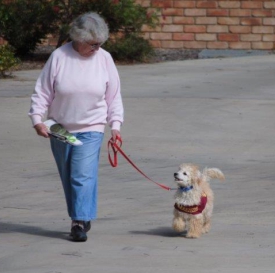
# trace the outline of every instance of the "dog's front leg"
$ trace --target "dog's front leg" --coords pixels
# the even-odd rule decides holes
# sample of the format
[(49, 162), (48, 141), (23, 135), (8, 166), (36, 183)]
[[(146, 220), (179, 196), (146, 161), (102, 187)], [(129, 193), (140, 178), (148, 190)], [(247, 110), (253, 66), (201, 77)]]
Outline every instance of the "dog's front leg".
[(203, 219), (202, 215), (198, 215), (200, 216), (191, 217), (190, 222), (190, 224), (188, 232), (186, 236), (186, 237), (191, 238), (198, 238), (200, 237), (202, 233), (203, 223)]
[(180, 215), (177, 210), (174, 209), (174, 216), (172, 226), (175, 231), (179, 232), (183, 232), (185, 228), (185, 222), (184, 220)]

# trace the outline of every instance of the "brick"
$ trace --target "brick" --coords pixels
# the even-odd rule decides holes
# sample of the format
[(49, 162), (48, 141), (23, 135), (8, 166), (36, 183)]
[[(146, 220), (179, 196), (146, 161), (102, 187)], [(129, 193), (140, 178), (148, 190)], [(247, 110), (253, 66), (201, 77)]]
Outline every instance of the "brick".
[(228, 9), (208, 9), (207, 12), (207, 16), (213, 16), (217, 17), (228, 16), (229, 14), (229, 13)]
[(183, 9), (171, 8), (167, 8), (162, 10), (162, 15), (169, 16), (179, 16), (183, 15)]
[(4, 38), (0, 37), (0, 44), (5, 45), (3, 44), (7, 44), (7, 42)]
[(172, 33), (167, 33), (158, 32), (154, 33), (151, 33), (150, 36), (151, 40), (171, 40), (172, 38)]
[(161, 41), (153, 41), (151, 40), (149, 41), (151, 45), (155, 48), (161, 48), (162, 46)]
[(150, 38), (150, 33), (146, 33), (148, 32), (144, 33), (141, 34), (144, 39), (149, 40)]
[(258, 34), (241, 34), (240, 37), (240, 41), (251, 41), (249, 42), (256, 41), (261, 41), (262, 37), (262, 35)]
[(217, 24), (217, 18), (213, 17), (197, 17), (195, 20), (196, 24), (199, 25), (213, 25)]
[(275, 2), (264, 2), (264, 8), (267, 9), (275, 9)]
[(165, 25), (162, 27), (162, 31), (165, 32), (183, 32), (183, 26), (181, 25)]
[(56, 44), (57, 46), (58, 40), (57, 36), (56, 38), (52, 37), (48, 39), (48, 45), (55, 46)]
[(183, 48), (183, 42), (181, 41), (162, 41), (162, 48)]
[(217, 39), (216, 34), (196, 34), (195, 37), (196, 41), (216, 41)]
[(227, 34), (218, 34), (218, 40), (221, 41), (235, 42), (239, 41), (239, 35), (237, 34), (233, 34), (229, 33)]
[(255, 17), (272, 17), (272, 11), (270, 10), (252, 10), (252, 16)]
[(201, 26), (203, 25), (199, 26), (195, 25), (191, 25), (189, 26), (185, 26), (184, 28), (184, 32), (187, 33), (205, 33), (206, 31), (206, 26)]
[(207, 33), (228, 33), (228, 26), (222, 25), (209, 25), (211, 26), (207, 26)]
[(219, 1), (218, 3), (220, 8), (240, 8), (241, 4), (240, 6), (240, 1)]
[(195, 6), (196, 2), (194, 1), (174, 1), (174, 8), (195, 8), (196, 4)]
[(259, 9), (263, 8), (263, 2), (261, 1), (242, 1), (241, 6), (241, 8), (246, 9)]
[(264, 18), (263, 21), (263, 25), (275, 25), (275, 18)]
[(0, 43), (0, 45), (5, 45), (9, 43), (5, 40), (1, 38)]
[(251, 49), (251, 43), (249, 42), (230, 42), (229, 44), (229, 48), (232, 49)]
[(253, 26), (252, 29), (252, 33), (257, 33), (262, 34), (267, 33), (271, 34), (269, 33), (274, 33), (274, 27), (270, 26)]
[(275, 35), (273, 34), (265, 34), (264, 33), (263, 38), (262, 40), (268, 42), (275, 42)]
[(135, 0), (135, 3), (138, 4), (139, 4), (143, 7), (150, 7), (151, 5), (151, 1), (147, 0)]
[(190, 17), (181, 17), (175, 16), (173, 19), (173, 23), (176, 24), (181, 24), (185, 25), (190, 24), (194, 24), (194, 18)]
[(153, 0), (151, 1), (151, 5), (152, 7), (163, 8), (172, 8), (173, 6), (173, 1), (159, 0)]
[(151, 6), (151, 1), (149, 0), (147, 1), (143, 1), (141, 5), (142, 7), (146, 7), (146, 8)]
[(230, 16), (233, 17), (250, 17), (252, 13), (250, 9), (233, 9), (231, 10), (230, 11)]
[(228, 43), (226, 42), (220, 42), (216, 41), (218, 42), (207, 42), (207, 48), (210, 49), (227, 49), (228, 47)]
[(241, 18), (241, 25), (251, 25), (253, 26), (258, 25), (262, 25), (262, 19), (260, 18)]
[(187, 16), (206, 16), (206, 9), (185, 9), (184, 14)]
[(195, 35), (191, 33), (174, 33), (173, 36), (173, 40), (178, 41), (194, 41), (195, 39)]
[(199, 8), (217, 8), (217, 2), (215, 1), (197, 1), (196, 7)]
[(187, 49), (205, 49), (206, 47), (206, 42), (202, 41), (188, 41), (183, 43), (183, 47)]
[(232, 33), (240, 33), (238, 34), (245, 33), (251, 33), (251, 26), (230, 26), (229, 28), (229, 32)]
[(161, 31), (161, 27), (159, 26), (158, 26), (155, 28), (151, 28), (151, 27), (147, 25), (143, 25), (141, 29), (142, 32), (160, 32)]
[(156, 8), (147, 8), (147, 16), (153, 13), (156, 13), (156, 15), (161, 16), (161, 13), (162, 9)]
[(252, 49), (256, 49), (269, 50), (274, 49), (274, 43), (272, 42), (252, 42)]
[(222, 18), (218, 18), (218, 24), (221, 25), (238, 25), (240, 24), (240, 20), (239, 18), (229, 17), (220, 17)]
[(163, 25), (164, 24), (172, 24), (173, 20), (173, 17), (171, 16), (165, 16), (163, 15), (159, 17), (159, 24)]

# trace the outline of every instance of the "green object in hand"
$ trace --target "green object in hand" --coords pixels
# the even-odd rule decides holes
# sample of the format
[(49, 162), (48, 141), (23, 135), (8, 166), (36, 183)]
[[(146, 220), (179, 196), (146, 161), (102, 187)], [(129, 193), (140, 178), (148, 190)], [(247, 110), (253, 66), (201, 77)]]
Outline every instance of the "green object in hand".
[(55, 124), (50, 127), (50, 131), (54, 134), (63, 138), (71, 142), (75, 142), (77, 141), (76, 137), (67, 131), (64, 127), (59, 124)]

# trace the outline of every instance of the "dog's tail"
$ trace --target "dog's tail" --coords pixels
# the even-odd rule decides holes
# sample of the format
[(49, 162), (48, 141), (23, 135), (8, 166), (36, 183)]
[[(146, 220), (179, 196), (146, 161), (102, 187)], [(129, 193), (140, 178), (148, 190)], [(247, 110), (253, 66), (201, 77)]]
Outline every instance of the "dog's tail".
[(202, 173), (203, 177), (205, 177), (207, 181), (210, 181), (210, 179), (218, 179), (222, 181), (225, 180), (225, 177), (221, 170), (216, 168), (205, 168)]

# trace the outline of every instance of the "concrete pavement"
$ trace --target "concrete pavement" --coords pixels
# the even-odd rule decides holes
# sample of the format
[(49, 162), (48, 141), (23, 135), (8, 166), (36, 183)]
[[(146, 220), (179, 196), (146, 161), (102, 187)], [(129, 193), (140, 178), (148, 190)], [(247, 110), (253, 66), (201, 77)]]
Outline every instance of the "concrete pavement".
[(215, 196), (215, 205), (211, 232), (198, 239), (185, 239), (174, 232), (171, 227), (173, 204), (173, 193), (160, 189), (140, 175), (120, 156), (118, 168), (113, 168), (108, 164), (106, 144), (110, 134), (107, 129), (101, 155), (99, 181), (99, 203), (98, 220), (93, 224), (87, 243), (74, 243), (68, 240), (70, 221), (67, 216), (61, 184), (51, 154), (48, 141), (35, 135), (27, 115), (34, 84), (40, 71), (18, 71), (14, 79), (0, 80), (0, 170), (1, 174), (0, 207), (0, 273), (87, 273), (148, 273), (152, 272), (165, 273), (169, 272), (200, 273), (245, 273), (274, 272), (275, 264), (274, 165), (275, 105), (275, 56), (265, 56), (219, 59), (194, 60), (118, 67), (121, 76), (125, 113), (125, 123), (122, 130), (124, 150), (139, 167), (151, 178), (169, 186), (173, 186), (173, 174), (182, 162), (196, 163), (202, 168), (206, 166), (220, 168), (226, 176), (226, 182), (211, 181)]

